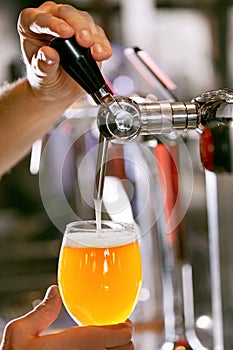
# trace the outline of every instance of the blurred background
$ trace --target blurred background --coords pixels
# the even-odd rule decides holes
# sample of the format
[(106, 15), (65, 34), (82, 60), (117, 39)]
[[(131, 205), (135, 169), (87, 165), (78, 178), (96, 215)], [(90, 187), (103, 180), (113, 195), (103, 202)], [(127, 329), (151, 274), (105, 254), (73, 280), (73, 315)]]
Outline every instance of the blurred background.
[[(124, 55), (124, 49), (128, 47), (138, 47), (148, 52), (150, 55), (177, 86), (176, 93), (180, 101), (189, 101), (194, 97), (205, 91), (222, 87), (231, 87), (233, 78), (232, 58), (233, 54), (233, 0), (106, 0), (79, 0), (77, 1), (62, 1), (62, 3), (69, 3), (83, 10), (90, 12), (95, 19), (105, 30), (113, 46), (113, 57), (103, 65), (103, 72), (118, 94), (127, 95), (134, 93), (144, 97), (149, 93), (157, 95), (157, 90), (149, 85), (136, 71)], [(0, 185), (0, 333), (7, 321), (31, 309), (34, 304), (41, 299), (47, 287), (56, 281), (57, 258), (62, 235), (60, 231), (51, 221), (42, 203), (39, 185), (39, 174), (33, 175), (29, 172), (30, 155), (24, 159), (7, 174), (2, 177)], [(194, 177), (192, 198), (185, 219), (185, 249), (188, 260), (193, 266), (195, 305), (196, 320), (206, 320), (201, 326), (208, 333), (211, 329), (211, 318), (208, 244), (206, 218), (205, 179), (199, 157), (198, 135), (191, 135), (187, 144), (193, 164)], [(12, 81), (24, 75), (24, 67), (21, 60), (18, 36), (16, 26), (18, 16), (22, 8), (39, 6), (43, 1), (16, 0), (0, 1), (0, 85)], [(222, 180), (221, 201), (229, 203), (231, 192), (226, 181)], [(153, 316), (161, 319), (161, 308), (157, 307)], [(71, 203), (75, 201), (70, 187), (68, 190)], [(223, 229), (228, 232), (231, 225), (230, 221)], [(227, 221), (223, 211), (222, 223)], [(67, 324), (72, 323), (64, 313)], [(84, 219), (90, 214), (83, 213)], [(233, 267), (228, 265), (228, 270)]]

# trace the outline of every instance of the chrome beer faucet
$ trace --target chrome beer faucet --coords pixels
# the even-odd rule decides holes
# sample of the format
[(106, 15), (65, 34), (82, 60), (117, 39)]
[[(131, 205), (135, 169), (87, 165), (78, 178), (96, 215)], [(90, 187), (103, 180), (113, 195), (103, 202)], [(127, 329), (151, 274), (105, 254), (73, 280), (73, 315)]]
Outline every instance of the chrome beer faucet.
[(218, 108), (222, 111), (224, 107), (233, 103), (233, 90), (229, 89), (220, 89), (206, 92), (194, 98), (189, 102), (173, 102), (161, 101), (137, 103), (131, 99), (119, 96), (115, 97), (122, 109), (127, 111), (131, 114), (131, 118), (127, 117), (125, 120), (119, 119), (115, 116), (111, 114), (109, 110), (104, 106), (100, 107), (97, 119), (99, 128), (106, 138), (112, 140), (116, 139), (127, 141), (140, 135), (156, 135), (170, 132), (173, 130), (182, 131), (192, 129), (196, 129), (202, 131), (204, 127), (208, 127), (211, 123), (216, 122), (220, 123), (230, 121), (232, 116), (219, 113)]
[(172, 102), (162, 101), (141, 103), (137, 103), (131, 99), (119, 96), (115, 97), (123, 111), (129, 112), (125, 117), (123, 112), (120, 116), (113, 115), (109, 109), (104, 106), (100, 107), (97, 119), (97, 123), (100, 131), (106, 139), (114, 141), (129, 141), (141, 135), (151, 135), (168, 134), (172, 131), (184, 132), (190, 130), (197, 130), (200, 134), (200, 152), (202, 163), (206, 169), (219, 172), (223, 171), (232, 172), (233, 170), (233, 89), (227, 89), (212, 90), (204, 93), (194, 98), (189, 102)]
[[(90, 49), (84, 48), (79, 45), (74, 37), (68, 39), (54, 38), (49, 45), (58, 51), (60, 58), (60, 64), (64, 69), (93, 99), (100, 107), (97, 119), (98, 128), (100, 132), (94, 191), (94, 199), (98, 200), (102, 199), (108, 144), (108, 140), (126, 142), (134, 139), (140, 135), (156, 135), (165, 133), (169, 133), (173, 130), (184, 132), (184, 130), (195, 129), (201, 131), (206, 130), (202, 134), (200, 142), (202, 159), (205, 167), (210, 168), (210, 170), (224, 170), (231, 171), (233, 164), (233, 156), (229, 155), (224, 163), (220, 154), (219, 147), (215, 147), (216, 154), (210, 156), (216, 158), (214, 164), (209, 162), (207, 158), (208, 149), (207, 144), (211, 140), (215, 144), (221, 140), (226, 143), (232, 142), (230, 122), (233, 119), (232, 112), (222, 115), (223, 110), (233, 103), (233, 90), (227, 89), (222, 89), (203, 93), (189, 102), (173, 102), (161, 101), (150, 103), (137, 103), (129, 98), (118, 96), (114, 96), (113, 92), (105, 81), (96, 62), (91, 55)], [(207, 133), (211, 134), (207, 137)]]
[[(109, 111), (109, 113), (117, 119), (115, 120), (124, 121), (124, 127), (127, 120), (131, 121), (131, 115), (129, 111), (124, 110), (115, 97), (112, 91), (105, 81), (96, 62), (93, 58), (89, 49), (80, 46), (74, 36), (68, 39), (64, 39), (57, 37), (52, 40), (49, 45), (59, 53), (60, 59), (60, 63), (63, 68), (76, 82), (80, 84), (85, 91), (92, 97), (96, 104), (101, 105)], [(96, 170), (96, 174), (94, 190), (94, 199), (98, 200), (102, 199), (106, 162), (108, 143), (108, 139), (104, 137), (103, 133), (100, 134)]]

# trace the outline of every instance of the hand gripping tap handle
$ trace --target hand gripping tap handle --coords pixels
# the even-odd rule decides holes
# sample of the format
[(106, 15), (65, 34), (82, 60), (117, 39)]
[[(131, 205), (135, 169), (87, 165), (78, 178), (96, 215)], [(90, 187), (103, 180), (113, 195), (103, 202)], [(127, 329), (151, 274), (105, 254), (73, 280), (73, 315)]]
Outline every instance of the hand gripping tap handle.
[(60, 63), (63, 68), (87, 93), (91, 95), (94, 100), (97, 104), (101, 104), (103, 100), (106, 95), (113, 95), (111, 90), (106, 83), (98, 66), (96, 62), (92, 57), (90, 49), (82, 47), (78, 44), (74, 36), (67, 39), (57, 37), (51, 40), (49, 45), (53, 48), (59, 53), (60, 57)]
[[(74, 36), (68, 39), (64, 39), (57, 37), (52, 40), (49, 45), (59, 53), (60, 59), (60, 63), (63, 68), (86, 92), (91, 95), (94, 101), (98, 104), (105, 103), (107, 99), (113, 100), (112, 96), (113, 94), (111, 90), (106, 83), (95, 60), (93, 58), (91, 54), (90, 49), (82, 47), (78, 44)], [(94, 190), (94, 199), (102, 199), (107, 154), (108, 142), (106, 138), (100, 133), (98, 152)]]

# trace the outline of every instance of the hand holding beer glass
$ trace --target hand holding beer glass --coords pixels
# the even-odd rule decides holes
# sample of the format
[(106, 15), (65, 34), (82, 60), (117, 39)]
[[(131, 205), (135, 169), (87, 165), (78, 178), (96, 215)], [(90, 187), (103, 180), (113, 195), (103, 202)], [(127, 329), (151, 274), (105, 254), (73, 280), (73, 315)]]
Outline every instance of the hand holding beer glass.
[(96, 229), (96, 221), (78, 221), (67, 225), (62, 244), (60, 253), (58, 271), (58, 282), (64, 305), (71, 316), (79, 325), (105, 325), (125, 322), (132, 312), (137, 302), (141, 287), (142, 279), (142, 268), (140, 252), (137, 235), (133, 224), (118, 223), (111, 221), (102, 221), (101, 229)]

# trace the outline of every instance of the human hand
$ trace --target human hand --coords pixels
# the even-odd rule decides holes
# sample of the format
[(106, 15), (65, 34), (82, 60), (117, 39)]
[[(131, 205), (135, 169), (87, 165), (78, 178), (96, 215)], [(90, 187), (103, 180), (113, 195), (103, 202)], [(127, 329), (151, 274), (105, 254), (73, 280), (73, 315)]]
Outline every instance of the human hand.
[(47, 1), (37, 8), (27, 8), (22, 11), (18, 20), (18, 28), (23, 58), (26, 65), (27, 73), (27, 77), (33, 92), (37, 96), (42, 99), (59, 102), (66, 101), (68, 106), (76, 100), (80, 95), (84, 93), (80, 86), (59, 66), (59, 55), (55, 50), (48, 46), (51, 39), (56, 36), (64, 38), (68, 38), (75, 35), (77, 41), (82, 47), (90, 48), (93, 58), (97, 61), (105, 60), (111, 56), (111, 46), (102, 28), (96, 24), (91, 16), (86, 12), (78, 10), (70, 5), (57, 4), (51, 1)]
[(57, 286), (51, 286), (48, 290), (43, 301), (33, 310), (24, 316), (12, 321), (6, 326), (0, 348), (2, 350), (9, 350), (13, 349), (22, 350), (62, 350), (66, 349), (73, 350), (104, 350), (108, 349), (127, 350), (133, 350), (134, 346), (131, 340), (132, 334), (132, 325), (130, 321), (116, 325), (104, 326), (78, 326), (70, 328), (59, 333), (41, 335), (42, 332), (48, 328), (57, 317), (61, 308), (62, 303), (58, 288)]

